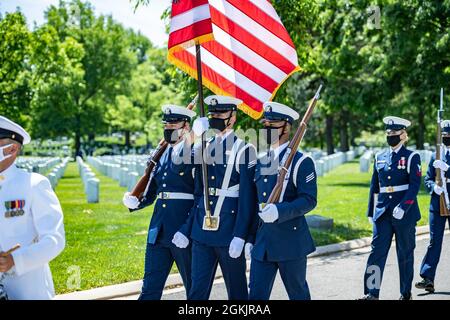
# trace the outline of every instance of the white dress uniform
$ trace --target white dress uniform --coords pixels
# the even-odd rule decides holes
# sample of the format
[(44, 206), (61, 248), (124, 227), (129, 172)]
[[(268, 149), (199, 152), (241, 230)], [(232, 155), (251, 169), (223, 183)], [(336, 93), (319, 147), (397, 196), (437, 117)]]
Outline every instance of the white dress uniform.
[[(48, 263), (63, 251), (65, 244), (65, 237), (62, 208), (47, 178), (37, 173), (29, 173), (18, 168), (13, 164), (0, 174), (0, 251), (5, 252), (17, 244), (21, 247), (12, 253), (15, 265), (6, 275), (3, 284), (9, 299), (14, 300), (43, 300), (52, 299), (55, 294), (51, 272)], [(24, 129), (4, 117), (0, 117), (0, 139), (5, 138), (5, 132), (10, 131), (20, 135), (22, 143), (25, 144), (29, 142), (29, 136)]]

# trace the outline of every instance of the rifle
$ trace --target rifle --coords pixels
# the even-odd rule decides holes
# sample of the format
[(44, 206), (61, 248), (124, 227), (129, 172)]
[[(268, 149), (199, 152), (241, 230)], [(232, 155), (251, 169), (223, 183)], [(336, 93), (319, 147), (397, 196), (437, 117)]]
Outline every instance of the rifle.
[(309, 121), (312, 115), (318, 100), (320, 96), (320, 92), (323, 85), (321, 84), (309, 105), (301, 122), (293, 138), (290, 142), (288, 146), (285, 154), (280, 164), (281, 169), (277, 179), (277, 183), (272, 191), (267, 203), (277, 203), (280, 199), (283, 188), (284, 181), (287, 173), (292, 163), (293, 159), (300, 144), (305, 134), (307, 128), (307, 124)]
[[(440, 194), (440, 216), (450, 216), (448, 196), (445, 179), (442, 179), (442, 174), (441, 169), (436, 168), (436, 176), (435, 181), (438, 186), (444, 189), (444, 192)], [(437, 122), (438, 126), (437, 131), (436, 157), (436, 160), (441, 160), (442, 137), (441, 132), (441, 125), (443, 110), (443, 90), (441, 87), (440, 98), (440, 106), (437, 115)]]
[[(149, 184), (150, 184), (154, 169), (156, 165), (164, 153), (167, 148), (168, 144), (163, 138), (159, 143), (157, 147), (152, 153), (147, 163), (147, 167), (143, 176), (139, 180), (129, 195), (137, 197), (141, 201)], [(189, 104), (186, 109), (192, 110), (195, 106), (197, 102), (199, 95), (198, 97), (198, 93), (193, 100)]]

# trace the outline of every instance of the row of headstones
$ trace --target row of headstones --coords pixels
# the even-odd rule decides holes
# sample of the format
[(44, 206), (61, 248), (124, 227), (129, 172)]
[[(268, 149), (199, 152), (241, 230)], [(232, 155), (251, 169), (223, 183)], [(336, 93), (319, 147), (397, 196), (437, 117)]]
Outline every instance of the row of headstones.
[(53, 189), (55, 189), (59, 181), (63, 176), (70, 160), (71, 159), (67, 157), (67, 158), (62, 159), (61, 163), (57, 164), (56, 166), (52, 168), (52, 170), (46, 175), (49, 180), (51, 185)]
[[(127, 155), (129, 156), (112, 156), (90, 157), (87, 158), (87, 162), (103, 174), (119, 182), (119, 185), (126, 188), (131, 191), (139, 179), (144, 173), (148, 156)], [(316, 168), (318, 176), (322, 176), (345, 162), (350, 161), (361, 155), (366, 148), (362, 146), (353, 149), (347, 152), (340, 152), (330, 155), (326, 155), (323, 151), (317, 150), (310, 152), (311, 155), (316, 163)]]
[[(346, 152), (338, 152), (330, 155), (326, 155), (319, 158), (320, 159), (315, 159), (316, 171), (318, 176), (322, 176), (339, 166), (345, 163), (353, 160), (357, 157), (361, 155), (365, 148), (363, 147), (358, 147)], [(313, 157), (314, 159), (314, 154)]]
[(87, 162), (103, 174), (117, 181), (121, 187), (125, 187), (128, 191), (132, 190), (138, 181), (139, 177), (143, 175), (146, 167), (146, 162), (141, 160), (147, 159), (147, 157), (138, 157), (140, 158), (132, 157), (133, 158), (120, 156), (115, 157), (113, 156), (105, 156), (101, 157), (88, 157)]
[[(374, 160), (375, 154), (381, 150), (382, 149), (371, 149), (366, 151), (360, 159), (360, 172), (369, 172), (370, 168), (372, 165)], [(431, 161), (432, 151), (428, 150), (415, 150), (420, 154), (421, 160), (421, 161), (426, 163), (427, 164)]]
[(17, 166), (29, 172), (33, 172), (41, 174), (47, 174), (50, 170), (52, 168), (58, 164), (62, 162), (62, 159), (58, 157), (49, 158), (31, 157), (25, 158), (19, 158), (17, 161)]
[(28, 158), (19, 158), (16, 163), (18, 167), (23, 169), (29, 172), (33, 172), (41, 174), (46, 176), (49, 180), (53, 189), (55, 189), (59, 181), (63, 176), (68, 163), (71, 160), (68, 158), (41, 158), (32, 157)]
[(79, 172), (84, 186), (84, 191), (86, 195), (88, 203), (99, 203), (100, 185), (100, 181), (92, 170), (89, 165), (84, 162), (81, 157), (77, 157), (76, 159), (78, 167)]

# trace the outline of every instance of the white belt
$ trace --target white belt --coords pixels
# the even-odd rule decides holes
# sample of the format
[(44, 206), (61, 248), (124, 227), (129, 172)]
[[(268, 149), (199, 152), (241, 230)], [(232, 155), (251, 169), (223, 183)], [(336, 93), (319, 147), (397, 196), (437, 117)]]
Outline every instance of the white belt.
[(380, 189), (380, 193), (390, 193), (404, 191), (409, 189), (409, 185), (402, 185), (398, 186), (382, 187)]
[(194, 200), (194, 198), (193, 194), (184, 193), (174, 192), (160, 192), (158, 195), (158, 199), (169, 200), (176, 200), (174, 199), (181, 200)]
[(239, 185), (236, 185), (232, 187), (227, 189), (211, 188), (210, 186), (209, 191), (209, 195), (212, 196), (221, 196), (225, 197), (238, 198), (239, 196)]

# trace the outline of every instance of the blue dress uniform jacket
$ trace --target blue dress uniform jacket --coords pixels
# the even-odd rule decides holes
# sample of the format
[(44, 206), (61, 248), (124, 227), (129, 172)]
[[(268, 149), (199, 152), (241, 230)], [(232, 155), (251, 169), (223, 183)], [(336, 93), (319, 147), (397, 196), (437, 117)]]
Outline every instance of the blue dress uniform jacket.
[[(215, 231), (203, 230), (203, 221), (206, 214), (205, 209), (203, 189), (203, 180), (200, 164), (196, 170), (196, 203), (189, 220), (191, 227), (190, 236), (193, 240), (192, 251), (192, 287), (188, 296), (188, 300), (205, 300), (209, 298), (217, 267), (219, 264), (222, 271), (229, 300), (248, 300), (248, 292), (246, 274), (246, 262), (243, 252), (237, 259), (229, 256), (229, 246), (233, 238), (237, 237), (244, 240), (248, 237), (251, 219), (255, 212), (256, 196), (254, 192), (253, 183), (254, 168), (256, 161), (256, 153), (253, 146), (246, 144), (231, 132), (220, 143), (214, 137), (210, 141), (206, 150), (209, 187), (212, 191), (209, 197), (211, 214), (216, 216), (215, 211), (220, 212), (219, 228)], [(214, 195), (216, 189), (223, 189), (223, 181), (228, 167), (232, 163), (227, 160), (231, 158), (235, 154), (235, 162), (232, 168), (228, 190), (233, 190), (232, 196), (224, 198), (221, 209), (216, 208), (220, 197)], [(237, 141), (239, 148), (233, 147)]]
[[(192, 222), (192, 229), (190, 235), (193, 240), (206, 245), (221, 247), (228, 246), (234, 237), (238, 237), (245, 240), (248, 235), (252, 216), (255, 214), (255, 202), (256, 196), (252, 187), (256, 155), (254, 147), (241, 141), (241, 147), (238, 153), (230, 179), (229, 188), (239, 186), (239, 193), (238, 197), (225, 197), (220, 213), (220, 222), (218, 231), (206, 231), (202, 228), (205, 215), (205, 208), (203, 190), (203, 180), (201, 170), (201, 165), (197, 165), (195, 178), (196, 198), (196, 207), (193, 211)], [(223, 180), (227, 166), (228, 156), (231, 152), (233, 144), (238, 139), (234, 133), (230, 133), (216, 148), (215, 137), (209, 141), (209, 147), (206, 152), (212, 156), (207, 167), (209, 188), (221, 189)], [(209, 195), (211, 214), (214, 213), (218, 198), (219, 196)], [(220, 157), (219, 161), (211, 161)], [(216, 152), (221, 152), (221, 155), (216, 155)]]
[[(393, 219), (393, 224), (407, 224), (419, 221), (421, 216), (417, 201), (417, 195), (419, 191), (421, 183), (421, 164), (420, 155), (402, 146), (397, 153), (393, 152), (391, 160), (391, 154), (389, 150), (379, 153), (375, 157), (374, 168), (370, 187), (369, 202), (367, 215), (375, 221), (381, 217), (385, 213), (392, 213), (392, 211), (397, 205), (406, 212), (402, 220)], [(404, 191), (391, 192), (390, 187), (409, 186)]]
[[(429, 211), (430, 210), (429, 218), (430, 232), (430, 243), (421, 265), (420, 273), (421, 277), (434, 281), (437, 267), (440, 257), (446, 221), (450, 224), (450, 217), (444, 217), (440, 215), (440, 197), (434, 191), (436, 176), (436, 170), (433, 165), (433, 163), (436, 159), (436, 154), (434, 153), (431, 158), (424, 182), (427, 190), (431, 195)], [(450, 164), (450, 156), (448, 153), (443, 160), (448, 164)], [(447, 190), (450, 190), (450, 180), (446, 181)], [(448, 171), (444, 174), (446, 179), (449, 174)]]
[[(185, 142), (180, 142), (181, 144), (168, 148), (163, 155), (155, 168), (153, 177), (137, 211), (149, 205), (157, 198), (149, 228), (145, 262), (145, 272), (143, 282), (142, 292), (139, 298), (141, 300), (157, 300), (161, 298), (165, 283), (172, 267), (175, 260), (187, 293), (191, 287), (191, 265), (192, 261), (191, 246), (183, 249), (177, 247), (171, 242), (176, 231), (183, 232), (187, 224), (189, 215), (194, 203), (194, 172), (193, 155), (190, 146)], [(191, 199), (181, 199), (169, 198), (175, 194), (182, 194)]]
[[(263, 223), (256, 213), (256, 222), (259, 227), (256, 233), (256, 238), (255, 245), (252, 251), (252, 258), (259, 260), (280, 261), (292, 260), (307, 256), (311, 252), (315, 251), (315, 247), (304, 215), (313, 210), (317, 204), (317, 179), (313, 160), (297, 150), (297, 152), (293, 160), (291, 173), (286, 188), (283, 201), (276, 204), (279, 215), (279, 219), (273, 223)], [(256, 166), (254, 180), (256, 186), (258, 199), (259, 204), (266, 203), (277, 181), (277, 175), (278, 165), (274, 168), (269, 168), (271, 164), (266, 155), (264, 159), (259, 159)], [(286, 149), (280, 153), (280, 160), (284, 156)], [(279, 163), (278, 159), (275, 159), (275, 163)], [(253, 242), (251, 237), (248, 241)], [(255, 230), (255, 223), (252, 229)]]
[[(250, 275), (250, 286), (249, 300), (269, 300), (277, 271), (279, 271), (290, 300), (310, 300), (310, 294), (306, 279), (307, 255), (316, 250), (304, 215), (316, 208), (317, 200), (317, 179), (313, 160), (302, 153), (297, 151), (294, 157), (284, 193), (277, 206), (279, 217), (274, 223), (264, 223), (258, 216), (254, 219), (253, 230), (257, 227), (256, 240), (252, 252), (252, 259)], [(270, 157), (266, 155), (259, 159), (255, 171), (255, 185), (257, 190), (258, 200), (260, 204), (266, 203), (277, 181), (279, 162), (286, 152), (286, 147), (277, 158)], [(252, 242), (251, 236), (247, 241)]]
[[(396, 247), (400, 278), (400, 293), (406, 297), (410, 297), (414, 270), (415, 228), (417, 222), (420, 218), (420, 213), (417, 201), (417, 195), (419, 191), (421, 182), (421, 162), (419, 154), (401, 146), (396, 152), (388, 150), (380, 153), (375, 156), (374, 170), (371, 182), (369, 199), (368, 216), (373, 218), (373, 236), (371, 245), (372, 249), (367, 262), (366, 271), (364, 275), (364, 293), (379, 297), (380, 286), (387, 258), (394, 234), (395, 235)], [(405, 211), (402, 219), (398, 219), (393, 216), (393, 211), (397, 205)]]
[[(173, 148), (169, 147), (161, 158), (155, 169), (154, 175), (149, 187), (138, 209), (139, 210), (151, 205), (160, 193), (169, 192), (194, 194), (194, 182), (195, 170), (192, 153), (192, 148), (185, 143), (182, 147), (179, 154), (173, 154)], [(170, 244), (174, 234), (179, 230), (188, 237), (187, 224), (189, 214), (194, 204), (194, 199), (165, 199), (158, 198), (154, 206), (154, 210), (149, 229), (149, 236), (162, 243), (166, 244)]]

